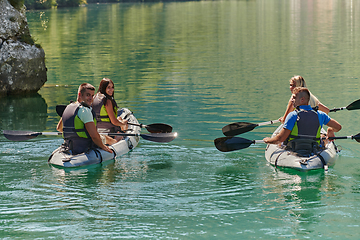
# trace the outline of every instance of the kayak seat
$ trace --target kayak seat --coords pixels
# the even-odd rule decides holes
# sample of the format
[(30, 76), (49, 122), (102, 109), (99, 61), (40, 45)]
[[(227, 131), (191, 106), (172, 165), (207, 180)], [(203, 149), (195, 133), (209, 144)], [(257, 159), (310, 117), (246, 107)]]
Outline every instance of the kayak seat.
[(291, 141), (287, 144), (286, 150), (290, 150), (297, 154), (299, 156), (310, 156), (316, 154), (320, 151), (320, 148), (318, 142), (312, 139), (300, 138), (298, 138)]

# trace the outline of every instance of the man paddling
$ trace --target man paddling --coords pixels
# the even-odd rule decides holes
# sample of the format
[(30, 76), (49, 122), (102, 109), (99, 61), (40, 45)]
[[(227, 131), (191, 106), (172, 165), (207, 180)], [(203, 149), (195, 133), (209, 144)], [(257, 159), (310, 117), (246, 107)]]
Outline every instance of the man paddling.
[(104, 144), (113, 144), (117, 141), (112, 138), (105, 136), (100, 136), (96, 128), (96, 124), (95, 115), (90, 107), (92, 103), (95, 89), (90, 83), (84, 83), (79, 86), (77, 101), (68, 105), (65, 109), (61, 118), (57, 126), (57, 131), (63, 132), (64, 142), (64, 146), (70, 150), (72, 150), (72, 154), (79, 154), (97, 146), (106, 151), (112, 153), (112, 150)]
[(326, 113), (317, 110), (313, 110), (309, 104), (310, 94), (308, 89), (303, 87), (295, 87), (292, 97), (292, 102), (295, 110), (288, 115), (285, 121), (282, 129), (279, 134), (271, 138), (267, 137), (262, 140), (266, 143), (273, 144), (278, 144), (283, 142), (286, 146), (293, 147), (295, 142), (299, 139), (307, 139), (314, 142), (314, 141), (319, 142), (320, 136), (320, 131), (323, 125), (328, 125), (327, 133), (327, 137), (333, 137), (336, 135), (333, 133), (340, 131), (342, 127), (336, 120), (330, 118)]

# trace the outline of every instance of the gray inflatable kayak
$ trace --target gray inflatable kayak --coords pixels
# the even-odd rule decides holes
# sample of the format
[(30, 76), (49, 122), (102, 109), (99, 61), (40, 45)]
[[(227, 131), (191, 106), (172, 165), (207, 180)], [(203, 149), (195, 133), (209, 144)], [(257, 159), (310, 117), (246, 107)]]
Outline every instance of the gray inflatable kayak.
[[(64, 151), (61, 146), (54, 151), (49, 158), (48, 162), (51, 165), (62, 168), (70, 168), (79, 167), (102, 163), (113, 159), (127, 153), (133, 149), (137, 146), (140, 139), (139, 135), (141, 130), (140, 126), (131, 125), (129, 124), (130, 133), (135, 135), (133, 136), (126, 136), (121, 140), (109, 147), (114, 150), (112, 154), (101, 149), (92, 149), (86, 152), (80, 154), (74, 155), (68, 152)], [(119, 116), (131, 123), (139, 124), (137, 120), (130, 110), (126, 108), (122, 108), (124, 109), (119, 110), (118, 115)]]
[[(265, 157), (268, 162), (272, 165), (277, 167), (292, 168), (301, 171), (306, 171), (316, 169), (320, 169), (324, 168), (326, 170), (330, 166), (334, 165), (338, 157), (338, 151), (336, 146), (334, 142), (331, 142), (326, 145), (324, 149), (312, 154), (305, 156), (301, 156), (294, 152), (284, 149), (286, 147), (275, 144), (268, 144), (265, 151)], [(283, 125), (280, 125), (275, 131), (272, 136), (275, 136), (281, 130)]]

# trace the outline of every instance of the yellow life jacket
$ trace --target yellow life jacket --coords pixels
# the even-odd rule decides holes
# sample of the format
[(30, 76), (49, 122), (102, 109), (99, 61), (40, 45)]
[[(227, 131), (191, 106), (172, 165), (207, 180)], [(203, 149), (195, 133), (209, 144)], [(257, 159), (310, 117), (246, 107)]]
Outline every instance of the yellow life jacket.
[[(104, 102), (105, 95), (98, 92), (94, 98), (94, 100), (92, 106), (94, 111), (96, 115), (96, 118), (98, 122), (107, 122), (111, 123), (108, 113), (105, 107)], [(113, 111), (114, 111), (114, 115), (117, 116), (117, 112), (118, 108), (117, 106), (114, 106)]]

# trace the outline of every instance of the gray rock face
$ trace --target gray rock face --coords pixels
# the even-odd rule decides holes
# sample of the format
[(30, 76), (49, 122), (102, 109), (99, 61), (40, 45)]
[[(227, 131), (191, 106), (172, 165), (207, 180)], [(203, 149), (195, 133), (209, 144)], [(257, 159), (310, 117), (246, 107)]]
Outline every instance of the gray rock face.
[(32, 92), (36, 92), (43, 86), (47, 79), (45, 61), (45, 54), (43, 49), (36, 46), (31, 38), (25, 14), (25, 6), (19, 11), (14, 8), (7, 0), (0, 0), (0, 97), (12, 94), (20, 94)]

